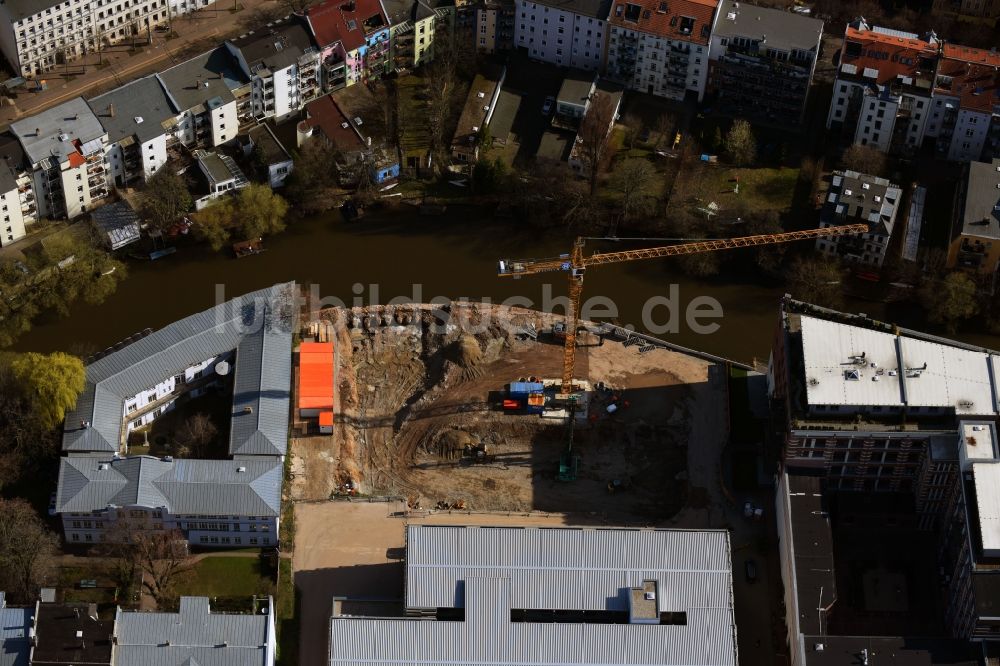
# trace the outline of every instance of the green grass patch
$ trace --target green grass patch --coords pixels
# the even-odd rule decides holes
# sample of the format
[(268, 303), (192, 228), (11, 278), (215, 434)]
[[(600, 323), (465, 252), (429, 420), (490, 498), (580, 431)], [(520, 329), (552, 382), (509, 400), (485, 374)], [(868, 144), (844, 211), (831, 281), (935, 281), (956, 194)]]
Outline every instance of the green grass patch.
[[(728, 209), (739, 210), (749, 213), (768, 210), (787, 211), (792, 206), (799, 170), (792, 168), (740, 168), (699, 163), (690, 168), (682, 169), (676, 181), (672, 201), (684, 205), (703, 207), (714, 201), (722, 212)], [(740, 189), (736, 193), (737, 178)]]
[(206, 557), (180, 576), (176, 586), (176, 592), (181, 596), (236, 597), (249, 597), (273, 594), (274, 586), (273, 579), (263, 567), (260, 557)]

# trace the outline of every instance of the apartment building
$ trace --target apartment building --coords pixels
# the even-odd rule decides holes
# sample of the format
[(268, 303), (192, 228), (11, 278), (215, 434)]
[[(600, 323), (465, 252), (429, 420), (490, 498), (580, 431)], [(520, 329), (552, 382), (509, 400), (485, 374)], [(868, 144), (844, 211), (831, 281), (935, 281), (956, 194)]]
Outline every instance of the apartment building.
[(324, 71), (323, 83), (325, 93), (360, 82), (376, 81), (391, 71), (389, 44), (390, 24), (379, 0), (325, 0), (308, 8), (306, 12), (308, 23), (319, 49)]
[(280, 121), (301, 110), (305, 104), (316, 98), (320, 91), (318, 70), (320, 53), (313, 41), (307, 25), (298, 17), (287, 17), (234, 40), (226, 42), (225, 46), (235, 59), (244, 78), (251, 82), (251, 105), (253, 117), (256, 121), (272, 118)]
[(935, 79), (933, 109), (927, 128), (927, 136), (935, 138), (938, 155), (943, 159), (965, 162), (980, 160), (987, 161), (1000, 154), (1000, 56), (997, 52), (946, 43), (942, 46)]
[(108, 171), (105, 156), (108, 134), (85, 101), (77, 97), (38, 114), (11, 124), (10, 129), (23, 148), (32, 178), (32, 189), (36, 197), (38, 217), (74, 218), (99, 205), (109, 192)]
[(208, 597), (180, 597), (177, 612), (126, 611), (118, 606), (113, 620), (100, 619), (94, 604), (39, 601), (28, 607), (8, 607), (4, 602), (4, 593), (0, 591), (0, 614), (4, 630), (0, 634), (5, 664), (16, 666), (87, 664), (91, 666), (148, 666), (151, 662), (167, 664), (214, 664), (218, 666), (275, 666), (276, 638), (273, 598), (269, 597), (254, 602), (258, 612), (243, 614), (226, 613), (212, 609)]
[(512, 49), (515, 43), (515, 25), (516, 15), (515, 0), (488, 0), (475, 6), (474, 23), (474, 37), (477, 50), (482, 53), (491, 54)]
[(3, 224), (0, 224), (0, 247), (6, 246), (24, 237), (32, 224), (37, 221), (37, 208), (33, 187), (33, 174), (26, 162), (27, 157), (19, 141), (9, 131), (0, 135), (0, 192), (0, 208)]
[(983, 275), (994, 275), (1000, 263), (1000, 157), (989, 163), (972, 161), (966, 165), (964, 175), (956, 190), (952, 213), (951, 239), (947, 262), (949, 268), (962, 268)]
[(823, 21), (791, 12), (757, 6), (734, 0), (723, 0), (711, 39), (709, 88), (714, 109), (719, 112), (768, 123), (784, 125), (801, 123), (820, 49), (823, 30)]
[(452, 40), (456, 13), (454, 0), (383, 0), (382, 4), (386, 12), (390, 25), (390, 60), (392, 69), (409, 69), (433, 60), (435, 42), (439, 40)]
[(244, 77), (226, 46), (220, 46), (155, 75), (160, 81), (177, 113), (170, 125), (166, 143), (168, 149), (179, 142), (189, 147), (215, 147), (233, 141), (237, 135), (242, 116), (252, 115), (249, 81)]
[(911, 152), (921, 146), (929, 119), (939, 43), (933, 33), (923, 38), (911, 33), (870, 26), (861, 18), (846, 27), (845, 40), (826, 126), (839, 126), (852, 136), (853, 143), (871, 146), (883, 152)]
[(605, 46), (607, 42), (608, 22), (612, 0), (547, 0), (543, 2), (534, 2), (530, 0), (517, 0), (515, 27), (515, 47), (524, 51), (533, 59), (583, 70), (599, 70), (603, 68)]
[[(288, 283), (251, 293), (176, 322), (107, 353), (87, 365), (87, 384), (74, 409), (66, 415), (62, 444), (63, 449), (55, 509), (62, 521), (67, 542), (95, 543), (128, 520), (130, 528), (154, 530), (180, 529), (193, 544), (222, 547), (275, 545), (277, 537), (283, 458), (286, 453), (291, 369), (291, 335), (295, 317), (295, 284)], [(181, 403), (230, 385), (233, 395), (227, 460), (128, 457), (130, 431), (145, 427)]]
[(409, 525), (406, 532), (405, 613), (395, 617), (370, 617), (350, 598), (334, 598), (328, 646), (330, 664), (391, 663), (403, 666), (427, 663), (624, 665), (628, 664), (736, 666), (737, 660), (736, 631), (733, 607), (731, 552), (728, 533), (723, 530), (428, 526)]
[(156, 173), (167, 161), (167, 140), (169, 131), (167, 127), (176, 116), (177, 112), (159, 78), (155, 76), (147, 76), (124, 85), (88, 101), (89, 106), (107, 133), (108, 137), (105, 153), (113, 187), (117, 189), (143, 182)]
[(15, 0), (0, 4), (0, 49), (16, 72), (23, 76), (39, 75), (61, 63), (71, 61), (87, 53), (93, 53), (106, 46), (132, 39), (145, 43), (149, 31), (155, 26), (168, 23), (170, 18), (208, 5), (210, 0)]
[(718, 0), (615, 0), (609, 19), (610, 29), (607, 50), (606, 73), (609, 78), (631, 89), (671, 99), (680, 100), (690, 97), (700, 102), (704, 98), (708, 80), (710, 39), (718, 18)]
[(815, 249), (830, 257), (838, 257), (849, 262), (880, 269), (884, 263), (895, 226), (902, 193), (901, 189), (883, 178), (848, 170), (834, 172), (820, 218), (819, 228), (858, 223), (866, 223), (869, 227), (869, 232), (847, 236), (818, 238)]

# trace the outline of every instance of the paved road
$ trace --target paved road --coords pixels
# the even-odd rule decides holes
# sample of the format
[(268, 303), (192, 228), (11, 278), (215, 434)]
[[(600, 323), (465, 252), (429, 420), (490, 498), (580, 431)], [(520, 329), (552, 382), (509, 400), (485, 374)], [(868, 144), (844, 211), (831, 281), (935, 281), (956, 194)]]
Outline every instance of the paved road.
[(269, 18), (281, 14), (283, 6), (279, 0), (239, 0), (241, 10), (232, 12), (233, 0), (220, 0), (205, 8), (173, 20), (173, 30), (179, 36), (168, 40), (165, 33), (153, 31), (152, 44), (142, 46), (142, 51), (130, 54), (128, 44), (105, 49), (101, 55), (109, 65), (100, 68), (96, 66), (98, 54), (91, 54), (84, 60), (76, 61), (68, 65), (68, 72), (60, 68), (39, 77), (47, 81), (47, 90), (37, 93), (21, 90), (13, 105), (0, 107), (0, 125), (4, 130), (12, 122), (56, 105), (77, 96), (93, 96), (150, 73), (166, 69), (247, 30), (249, 26), (263, 25)]

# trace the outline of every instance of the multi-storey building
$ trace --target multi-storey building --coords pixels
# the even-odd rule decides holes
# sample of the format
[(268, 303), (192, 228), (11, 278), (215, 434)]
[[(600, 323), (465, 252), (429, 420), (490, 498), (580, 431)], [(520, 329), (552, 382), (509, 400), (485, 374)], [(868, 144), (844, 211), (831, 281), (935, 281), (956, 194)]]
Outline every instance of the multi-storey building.
[(951, 242), (947, 262), (949, 268), (958, 267), (974, 271), (982, 275), (992, 275), (996, 273), (1000, 259), (1000, 157), (990, 163), (970, 162), (966, 165), (964, 176), (957, 187), (952, 212)]
[(515, 21), (516, 17), (515, 0), (488, 0), (475, 8), (475, 45), (479, 52), (490, 54), (513, 49), (515, 42)]
[(713, 106), (716, 111), (771, 123), (785, 125), (801, 122), (820, 49), (823, 27), (822, 21), (795, 13), (757, 6), (732, 0), (724, 0), (720, 6), (711, 42), (709, 90), (714, 96)]
[(406, 536), (406, 616), (379, 617), (361, 616), (351, 598), (335, 598), (329, 626), (329, 664), (391, 663), (401, 666), (435, 663), (542, 665), (546, 664), (623, 666), (627, 664), (733, 666), (738, 662), (733, 604), (731, 555), (728, 532), (721, 530), (427, 526), (409, 525)]
[(166, 142), (168, 149), (178, 142), (190, 147), (214, 147), (233, 141), (237, 135), (240, 123), (239, 115), (245, 115), (251, 103), (250, 86), (237, 67), (227, 48), (220, 46), (155, 75), (166, 90), (172, 106), (177, 112), (175, 118), (171, 120)]
[(226, 47), (236, 60), (243, 75), (251, 84), (251, 105), (253, 117), (256, 121), (272, 118), (280, 121), (301, 110), (306, 103), (316, 98), (320, 90), (318, 77), (319, 51), (315, 46), (307, 27), (299, 17), (292, 16), (269, 24), (265, 28), (226, 42)]
[[(295, 286), (291, 282), (254, 292), (181, 320), (115, 350), (86, 365), (87, 386), (65, 421), (55, 512), (61, 517), (67, 543), (93, 543), (123, 529), (163, 531), (179, 529), (192, 543), (209, 546), (264, 546), (277, 544), (283, 461), (287, 444), (291, 362), (291, 339), (295, 318)], [(130, 432), (149, 424), (182, 401), (194, 399), (212, 387), (232, 384), (228, 460), (128, 457)]]
[(452, 39), (456, 12), (453, 0), (382, 0), (390, 25), (390, 60), (393, 69), (406, 69), (417, 66), (433, 60), (435, 42)]
[(699, 101), (704, 97), (708, 79), (710, 38), (718, 17), (717, 11), (718, 0), (614, 0), (610, 17), (610, 35), (608, 40), (606, 74), (613, 80), (631, 89), (667, 98), (681, 100), (689, 96)]
[(11, 131), (20, 142), (33, 175), (32, 188), (37, 198), (38, 217), (73, 218), (95, 207), (108, 193), (108, 173), (105, 155), (108, 133), (82, 98), (77, 97), (45, 111), (12, 124)]
[(73, 60), (87, 53), (97, 52), (105, 46), (131, 39), (145, 42), (152, 27), (168, 23), (171, 17), (208, 5), (210, 0), (17, 0), (0, 4), (0, 48), (13, 68), (23, 76), (37, 75), (59, 64)]
[(11, 133), (2, 133), (0, 137), (0, 190), (0, 210), (2, 222), (0, 226), (0, 247), (10, 244), (24, 237), (28, 229), (37, 219), (37, 208), (33, 187), (33, 176), (26, 162), (26, 154), (18, 141)]
[(306, 16), (311, 30), (319, 49), (324, 71), (323, 83), (325, 91), (329, 92), (355, 83), (377, 80), (391, 71), (389, 42), (390, 34), (390, 24), (379, 0), (325, 0), (306, 9)]
[(933, 111), (927, 127), (927, 136), (935, 138), (938, 155), (944, 159), (966, 162), (1000, 156), (1000, 53), (950, 44), (944, 44), (941, 50), (934, 87)]
[(170, 99), (160, 80), (155, 76), (148, 76), (129, 83), (90, 100), (88, 104), (108, 134), (106, 157), (113, 187), (121, 188), (145, 181), (159, 170), (167, 161), (167, 144), (168, 130), (165, 126), (177, 115), (177, 110), (172, 107)]
[(816, 247), (818, 251), (832, 257), (839, 257), (850, 262), (877, 268), (883, 266), (895, 225), (902, 192), (900, 188), (883, 178), (848, 170), (843, 172), (834, 172), (820, 218), (820, 228), (857, 223), (868, 223), (869, 231), (862, 234), (834, 237), (822, 237), (817, 240)]
[(612, 0), (546, 0), (539, 2), (528, 0), (517, 0), (515, 25), (516, 47), (527, 53), (530, 58), (558, 65), (587, 70), (600, 70), (603, 64), (604, 50), (607, 40), (608, 19)]
[(911, 33), (870, 26), (860, 18), (846, 27), (845, 39), (827, 120), (827, 127), (838, 126), (851, 136), (853, 143), (871, 146), (883, 152), (912, 152), (921, 146), (929, 122), (939, 43), (933, 32), (923, 39)]

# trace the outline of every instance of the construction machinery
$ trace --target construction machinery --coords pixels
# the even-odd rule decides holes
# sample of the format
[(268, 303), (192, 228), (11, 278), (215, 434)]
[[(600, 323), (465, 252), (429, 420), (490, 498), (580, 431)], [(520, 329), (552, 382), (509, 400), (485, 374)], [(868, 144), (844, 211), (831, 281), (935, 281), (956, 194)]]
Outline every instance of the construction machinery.
[(707, 240), (657, 247), (595, 253), (588, 256), (584, 255), (585, 238), (577, 238), (570, 253), (553, 258), (516, 260), (499, 260), (498, 265), (498, 276), (518, 278), (522, 276), (557, 271), (567, 272), (569, 285), (569, 303), (564, 329), (564, 359), (561, 392), (567, 399), (572, 400), (577, 330), (577, 322), (585, 272), (589, 267), (602, 265), (747, 247), (753, 247), (826, 237), (835, 237), (869, 232), (868, 224), (851, 224), (846, 225), (783, 233), (748, 236), (728, 239)]

